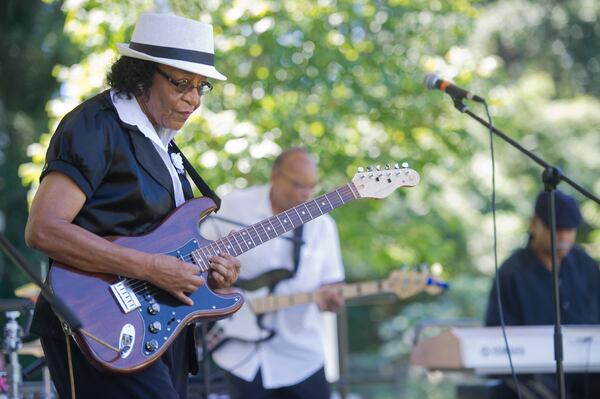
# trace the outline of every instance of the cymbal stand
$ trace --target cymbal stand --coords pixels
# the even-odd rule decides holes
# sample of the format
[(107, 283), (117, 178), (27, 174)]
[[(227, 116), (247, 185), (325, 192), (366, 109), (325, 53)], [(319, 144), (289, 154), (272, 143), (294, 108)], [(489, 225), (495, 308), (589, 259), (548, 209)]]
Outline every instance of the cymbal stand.
[(20, 316), (20, 312), (16, 311), (5, 312), (5, 315), (8, 320), (4, 329), (4, 336), (3, 349), (9, 355), (8, 372), (7, 376), (9, 384), (9, 399), (19, 399), (19, 388), (22, 382), (21, 377), (21, 367), (18, 358), (18, 351), (21, 349), (22, 345), (21, 337), (23, 332), (16, 319)]

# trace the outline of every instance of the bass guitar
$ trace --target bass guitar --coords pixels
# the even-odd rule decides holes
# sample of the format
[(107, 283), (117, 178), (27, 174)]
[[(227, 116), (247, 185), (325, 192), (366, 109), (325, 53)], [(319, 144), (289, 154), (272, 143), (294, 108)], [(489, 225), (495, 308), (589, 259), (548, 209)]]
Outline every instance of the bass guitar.
[[(54, 294), (79, 317), (83, 326), (71, 334), (88, 360), (98, 369), (117, 374), (133, 373), (147, 367), (160, 357), (186, 325), (196, 321), (218, 320), (236, 312), (243, 305), (243, 296), (238, 293), (220, 293), (212, 291), (206, 284), (189, 295), (194, 302), (193, 306), (184, 305), (171, 295), (147, 282), (115, 275), (85, 272), (74, 266), (53, 262), (49, 275), (50, 286)], [(197, 265), (206, 281), (209, 267), (208, 257), (221, 253), (237, 256), (353, 200), (363, 198), (385, 198), (397, 188), (415, 186), (419, 181), (419, 175), (405, 164), (401, 167), (397, 164), (391, 167), (359, 169), (352, 181), (337, 189), (214, 241), (205, 240), (198, 232), (198, 221), (216, 209), (214, 202), (206, 197), (189, 200), (177, 208), (153, 231), (144, 235), (132, 237), (112, 237), (106, 238), (117, 244), (149, 253), (163, 253)]]
[[(240, 310), (230, 317), (216, 322), (206, 335), (206, 344), (207, 352), (211, 353), (222, 345), (231, 340), (253, 343), (261, 342), (269, 339), (276, 333), (272, 330), (263, 327), (259, 321), (260, 316), (269, 313), (299, 305), (318, 302), (319, 298), (318, 290), (300, 293), (268, 295), (269, 291), (267, 286), (250, 292), (246, 290), (242, 292), (246, 300)], [(339, 290), (344, 299), (347, 300), (388, 293), (394, 294), (401, 299), (406, 299), (424, 291), (431, 295), (438, 294), (448, 287), (447, 283), (436, 280), (429, 273), (397, 270), (390, 273), (388, 279), (340, 285)]]

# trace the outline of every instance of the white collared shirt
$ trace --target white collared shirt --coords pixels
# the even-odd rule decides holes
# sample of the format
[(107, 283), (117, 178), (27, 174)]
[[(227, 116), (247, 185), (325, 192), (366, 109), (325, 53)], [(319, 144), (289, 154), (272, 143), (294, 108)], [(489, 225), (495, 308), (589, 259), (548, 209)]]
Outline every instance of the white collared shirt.
[(157, 132), (147, 116), (145, 115), (134, 96), (130, 100), (124, 96), (118, 95), (115, 90), (111, 90), (110, 95), (112, 101), (116, 109), (120, 119), (124, 122), (131, 125), (137, 126), (144, 136), (151, 140), (157, 152), (160, 156), (168, 170), (173, 184), (174, 192), (174, 198), (176, 206), (181, 205), (185, 200), (181, 183), (176, 169), (173, 164), (170, 156), (168, 152), (168, 144), (178, 132), (177, 130), (162, 128)]
[[(263, 316), (263, 325), (276, 331), (275, 337), (259, 344), (230, 341), (213, 352), (213, 358), (218, 365), (246, 381), (252, 381), (260, 367), (264, 387), (269, 389), (297, 384), (313, 374), (324, 365), (323, 328), (319, 310), (316, 304), (295, 306)], [(295, 276), (278, 284), (275, 289), (275, 294), (287, 294), (317, 290), (323, 284), (339, 282), (345, 279), (336, 224), (329, 215), (323, 215), (305, 224), (299, 266)], [(246, 224), (256, 223), (273, 215), (269, 198), (270, 184), (235, 191), (223, 197), (221, 207), (217, 215)], [(272, 269), (283, 268), (293, 269), (293, 245), (291, 241), (275, 238), (239, 256), (241, 264), (240, 279), (251, 279)], [(210, 218), (200, 228), (201, 234), (207, 239), (217, 239), (240, 227)]]

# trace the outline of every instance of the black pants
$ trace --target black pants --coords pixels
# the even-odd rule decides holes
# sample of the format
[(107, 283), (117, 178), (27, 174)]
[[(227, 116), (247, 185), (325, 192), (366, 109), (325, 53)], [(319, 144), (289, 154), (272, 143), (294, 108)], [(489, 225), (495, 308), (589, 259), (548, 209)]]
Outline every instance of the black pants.
[[(137, 373), (129, 375), (111, 375), (100, 372), (88, 362), (71, 338), (70, 341), (75, 383), (76, 399), (105, 399), (109, 398), (138, 399), (183, 399), (187, 398), (187, 383), (190, 360), (188, 334), (182, 332), (161, 358), (145, 369)], [(60, 398), (65, 399), (71, 398), (71, 392), (66, 344), (64, 340), (47, 337), (41, 337), (41, 342), (50, 372)]]
[(325, 376), (324, 368), (322, 368), (303, 381), (295, 385), (273, 389), (264, 389), (262, 382), (261, 370), (258, 371), (254, 381), (248, 382), (227, 372), (227, 382), (230, 391), (231, 399), (330, 399), (330, 393), (329, 385)]

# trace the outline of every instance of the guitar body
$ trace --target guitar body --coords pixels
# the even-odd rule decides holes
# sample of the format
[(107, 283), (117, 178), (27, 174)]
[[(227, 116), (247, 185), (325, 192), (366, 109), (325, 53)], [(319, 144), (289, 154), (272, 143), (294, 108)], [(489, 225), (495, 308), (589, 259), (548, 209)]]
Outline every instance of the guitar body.
[[(277, 331), (266, 328), (261, 325), (259, 317), (265, 314), (292, 307), (318, 301), (318, 290), (285, 294), (270, 294), (268, 286), (252, 291), (243, 291), (245, 302), (241, 309), (229, 318), (217, 321), (206, 335), (207, 351), (219, 365), (226, 369), (232, 353), (241, 359), (251, 356), (255, 349), (246, 345), (234, 345), (221, 348), (225, 343), (232, 342), (257, 343), (265, 341), (273, 337)], [(394, 294), (401, 299), (409, 298), (423, 291), (433, 294), (438, 294), (448, 287), (446, 283), (438, 281), (427, 273), (397, 270), (390, 273), (388, 279), (346, 284), (341, 284), (338, 288), (340, 295), (346, 300), (384, 294)], [(244, 281), (248, 285), (256, 285), (258, 281), (273, 280), (274, 275), (284, 276), (286, 269), (277, 269), (262, 274), (254, 279)]]
[[(74, 330), (74, 337), (79, 347), (91, 363), (100, 370), (116, 373), (132, 373), (145, 368), (160, 357), (186, 325), (198, 320), (208, 321), (221, 319), (237, 311), (243, 305), (243, 296), (238, 293), (218, 294), (211, 290), (206, 283), (190, 296), (194, 302), (193, 306), (184, 305), (168, 293), (143, 281), (137, 281), (129, 288), (139, 303), (133, 310), (125, 309), (129, 297), (125, 296), (125, 305), (121, 305), (112, 287), (124, 279), (115, 275), (87, 272), (54, 262), (50, 270), (50, 286), (56, 296), (78, 316), (86, 333)], [(146, 235), (133, 237), (113, 237), (108, 239), (120, 245), (149, 253), (161, 253), (188, 259), (190, 252), (212, 243), (198, 235), (198, 220), (215, 209), (214, 203), (209, 198), (198, 198), (186, 202), (171, 213), (159, 227)], [(113, 347), (109, 348), (91, 337), (91, 335)], [(207, 273), (202, 274), (207, 280)]]

